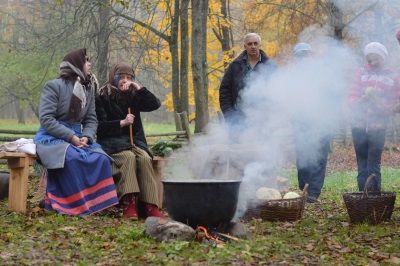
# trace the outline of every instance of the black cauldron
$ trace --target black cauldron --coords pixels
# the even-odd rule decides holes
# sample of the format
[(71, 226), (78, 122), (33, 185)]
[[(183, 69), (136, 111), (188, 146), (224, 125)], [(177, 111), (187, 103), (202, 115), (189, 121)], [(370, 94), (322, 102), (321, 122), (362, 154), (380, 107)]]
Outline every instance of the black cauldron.
[(199, 225), (214, 227), (230, 222), (234, 215), (236, 210), (239, 189), (241, 180), (163, 180), (164, 190), (164, 203), (167, 210), (172, 219), (189, 225), (194, 228)]

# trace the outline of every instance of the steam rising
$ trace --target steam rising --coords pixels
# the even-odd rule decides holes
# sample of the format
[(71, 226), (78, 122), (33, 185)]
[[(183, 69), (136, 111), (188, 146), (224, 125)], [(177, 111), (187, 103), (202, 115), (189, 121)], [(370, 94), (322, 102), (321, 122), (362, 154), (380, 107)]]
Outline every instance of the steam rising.
[[(221, 123), (215, 122), (210, 124), (206, 134), (196, 138), (191, 145), (174, 154), (167, 168), (166, 178), (179, 179), (242, 179), (238, 208), (238, 217), (245, 211), (248, 200), (254, 197), (255, 190), (261, 186), (278, 187), (277, 177), (282, 169), (292, 157), (293, 151), (293, 143), (292, 126), (294, 121), (301, 120), (313, 125), (312, 135), (304, 145), (313, 145), (322, 137), (328, 134), (335, 135), (345, 124), (345, 97), (357, 67), (362, 63), (361, 51), (366, 42), (373, 41), (374, 34), (370, 35), (362, 35), (365, 31), (356, 31), (355, 27), (360, 25), (364, 18), (360, 17), (352, 22), (348, 27), (348, 33), (361, 42), (356, 48), (352, 49), (328, 36), (329, 32), (326, 27), (320, 28), (314, 26), (306, 30), (299, 37), (299, 41), (305, 41), (311, 44), (313, 51), (312, 57), (297, 60), (292, 58), (284, 65), (280, 65), (278, 69), (271, 73), (271, 69), (265, 68), (258, 73), (253, 73), (248, 80), (246, 88), (242, 91), (240, 107), (246, 116), (245, 120), (235, 119), (229, 123)], [(391, 40), (385, 43), (388, 47), (394, 47), (396, 41), (394, 37), (395, 29), (389, 29), (390, 36), (379, 36), (383, 40)], [(307, 160), (315, 160), (317, 154), (307, 154)], [(340, 8), (347, 1), (336, 1)], [(364, 6), (368, 6), (372, 1), (365, 1)], [(345, 10), (352, 10), (347, 4)], [(400, 53), (396, 50), (390, 53)], [(381, 7), (380, 12), (385, 9)]]

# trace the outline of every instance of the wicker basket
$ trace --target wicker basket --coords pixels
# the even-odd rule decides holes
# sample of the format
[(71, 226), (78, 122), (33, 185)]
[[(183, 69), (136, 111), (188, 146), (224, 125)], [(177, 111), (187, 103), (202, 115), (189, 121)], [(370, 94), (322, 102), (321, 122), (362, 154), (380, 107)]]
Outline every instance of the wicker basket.
[(291, 199), (270, 200), (260, 203), (254, 200), (249, 202), (248, 210), (246, 212), (244, 218), (247, 220), (253, 218), (260, 218), (267, 221), (292, 221), (299, 220), (302, 216), (307, 196), (308, 183), (306, 184), (300, 197)]
[(363, 192), (345, 193), (343, 195), (344, 202), (346, 206), (350, 219), (351, 223), (358, 223), (367, 222), (373, 224), (377, 224), (383, 221), (390, 220), (393, 211), (396, 198), (396, 192), (368, 192), (368, 186), (372, 179), (375, 178), (375, 174), (368, 177), (366, 182), (365, 187)]

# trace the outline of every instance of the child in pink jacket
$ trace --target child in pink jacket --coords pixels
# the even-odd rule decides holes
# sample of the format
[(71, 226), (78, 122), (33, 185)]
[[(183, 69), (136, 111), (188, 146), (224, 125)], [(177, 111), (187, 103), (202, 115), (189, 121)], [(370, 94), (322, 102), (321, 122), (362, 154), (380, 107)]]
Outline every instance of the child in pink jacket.
[(376, 42), (370, 42), (364, 49), (364, 53), (367, 63), (358, 70), (353, 84), (348, 95), (348, 102), (350, 113), (353, 142), (357, 158), (358, 172), (357, 180), (359, 191), (363, 190), (367, 179), (372, 173), (376, 177), (370, 184), (369, 191), (380, 191), (381, 187), (381, 173), (380, 169), (382, 152), (384, 146), (386, 129), (389, 121), (399, 100), (400, 90), (398, 77), (395, 72), (385, 67), (385, 61), (388, 55), (386, 47), (380, 43)]

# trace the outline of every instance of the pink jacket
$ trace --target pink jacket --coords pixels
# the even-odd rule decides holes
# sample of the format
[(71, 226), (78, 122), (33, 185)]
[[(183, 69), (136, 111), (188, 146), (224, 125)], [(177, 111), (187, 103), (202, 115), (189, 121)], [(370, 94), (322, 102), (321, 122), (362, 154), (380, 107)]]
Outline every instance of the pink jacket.
[(399, 103), (400, 95), (400, 85), (398, 75), (393, 71), (387, 68), (380, 70), (374, 72), (368, 64), (358, 70), (348, 95), (348, 105), (350, 113), (352, 127), (371, 129), (385, 129), (391, 115), (393, 114), (395, 106)]

